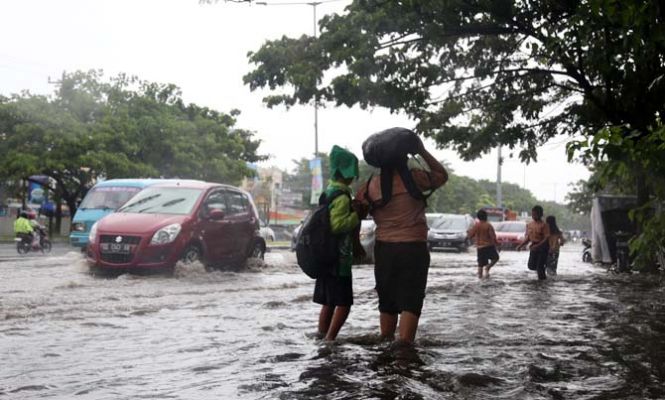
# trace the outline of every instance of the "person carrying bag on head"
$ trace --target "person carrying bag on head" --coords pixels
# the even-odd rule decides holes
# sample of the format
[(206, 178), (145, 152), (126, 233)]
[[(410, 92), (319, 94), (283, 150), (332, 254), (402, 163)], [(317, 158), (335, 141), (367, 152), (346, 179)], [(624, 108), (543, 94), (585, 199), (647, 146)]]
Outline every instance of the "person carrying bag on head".
[[(376, 290), (379, 298), (380, 330), (383, 339), (393, 340), (399, 324), (399, 340), (408, 343), (414, 342), (425, 295), (430, 258), (427, 242), (428, 229), (425, 214), (427, 196), (422, 192), (431, 192), (445, 184), (448, 179), (447, 171), (424, 147), (423, 143), (414, 132), (403, 128), (392, 128), (369, 137), (363, 145), (364, 158), (370, 164), (381, 169), (380, 175), (371, 177), (359, 190), (356, 197), (368, 208), (376, 224), (376, 242), (374, 250)], [(408, 168), (408, 154), (419, 155), (427, 164), (430, 170)]]

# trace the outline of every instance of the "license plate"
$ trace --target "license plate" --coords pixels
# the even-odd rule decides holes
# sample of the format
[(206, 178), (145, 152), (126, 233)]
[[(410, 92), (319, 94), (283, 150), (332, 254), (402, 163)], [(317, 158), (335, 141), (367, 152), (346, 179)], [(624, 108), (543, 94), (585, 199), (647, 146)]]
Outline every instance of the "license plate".
[(439, 243), (441, 244), (440, 245), (443, 247), (448, 247), (450, 244), (450, 242), (444, 241)]
[(129, 254), (131, 250), (131, 245), (124, 243), (100, 243), (100, 250), (105, 253), (125, 254)]

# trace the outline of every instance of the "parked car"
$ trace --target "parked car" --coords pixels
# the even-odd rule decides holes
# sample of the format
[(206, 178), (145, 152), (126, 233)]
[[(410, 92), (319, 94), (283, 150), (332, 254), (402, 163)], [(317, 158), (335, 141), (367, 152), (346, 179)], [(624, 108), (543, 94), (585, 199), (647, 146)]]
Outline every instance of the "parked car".
[(498, 245), (500, 249), (514, 249), (523, 241), (526, 230), (526, 222), (522, 221), (505, 221), (498, 224), (494, 227)]
[(91, 227), (99, 220), (108, 214), (112, 213), (124, 204), (131, 198), (144, 188), (154, 184), (166, 182), (166, 180), (158, 179), (113, 179), (111, 180), (101, 181), (91, 188), (81, 202), (72, 220), (71, 231), (69, 238), (70, 244), (83, 250), (88, 243), (88, 239)]
[(295, 251), (296, 249), (297, 237), (299, 232), (303, 225), (304, 221), (301, 221), (293, 230), (291, 233), (291, 238), (290, 247), (291, 251)]
[(267, 245), (259, 233), (259, 220), (256, 208), (249, 194), (233, 186), (194, 181), (173, 181), (147, 187), (114, 213), (106, 216), (93, 225), (90, 232), (87, 253), (88, 264), (95, 269), (106, 271), (142, 271), (171, 270), (179, 260), (190, 262), (201, 260), (207, 267), (228, 266), (240, 266), (250, 257), (263, 257)]
[(275, 240), (275, 233), (271, 227), (269, 225), (262, 222), (261, 225), (260, 230), (260, 234), (263, 239), (267, 242), (274, 242)]
[(426, 219), (428, 228), (431, 228), (433, 223), (446, 214), (442, 213), (426, 213)]
[(375, 238), (376, 223), (371, 219), (366, 219), (361, 221), (360, 236), (360, 242), (365, 252), (365, 258), (361, 259), (361, 263), (366, 264), (374, 264), (374, 249), (376, 237)]
[(428, 243), (430, 250), (437, 249), (455, 249), (459, 251), (467, 251), (471, 243), (466, 232), (474, 225), (474, 220), (470, 215), (444, 214), (434, 221), (428, 233)]

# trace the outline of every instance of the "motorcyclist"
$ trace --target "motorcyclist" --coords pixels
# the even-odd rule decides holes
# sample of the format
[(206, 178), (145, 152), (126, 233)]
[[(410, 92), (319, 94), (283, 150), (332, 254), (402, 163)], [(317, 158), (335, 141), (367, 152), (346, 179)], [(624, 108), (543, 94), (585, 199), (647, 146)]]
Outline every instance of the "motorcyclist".
[(34, 230), (30, 221), (28, 218), (28, 215), (26, 211), (21, 211), (19, 215), (14, 224), (14, 232), (17, 237), (21, 238), (23, 242), (32, 243)]
[(42, 246), (42, 241), (45, 236), (45, 229), (43, 225), (39, 221), (36, 215), (32, 214), (28, 214), (28, 219), (33, 229), (33, 247)]

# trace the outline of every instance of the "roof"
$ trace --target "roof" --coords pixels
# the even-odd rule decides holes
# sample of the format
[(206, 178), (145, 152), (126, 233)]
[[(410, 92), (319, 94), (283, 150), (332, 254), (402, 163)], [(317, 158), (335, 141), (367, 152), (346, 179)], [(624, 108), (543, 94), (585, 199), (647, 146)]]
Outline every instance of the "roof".
[(101, 181), (95, 184), (94, 187), (109, 187), (113, 186), (136, 187), (142, 188), (160, 182), (165, 181), (161, 179), (144, 179), (113, 179)]
[(239, 191), (243, 191), (235, 186), (210, 182), (201, 181), (197, 180), (177, 180), (167, 180), (150, 186), (159, 187), (179, 187), (197, 189), (201, 189), (206, 190), (213, 187), (220, 187), (232, 189)]
[(94, 187), (109, 187), (113, 186), (117, 187), (119, 186), (144, 188), (145, 187), (163, 183), (172, 182), (204, 182), (202, 181), (179, 179), (172, 179), (150, 178), (125, 178), (123, 179), (113, 179), (101, 181), (95, 184)]

